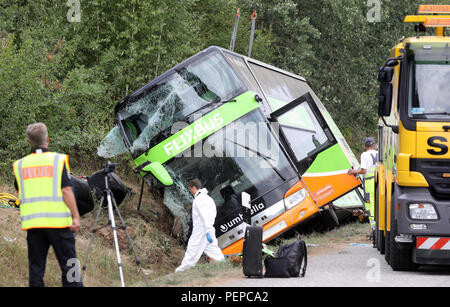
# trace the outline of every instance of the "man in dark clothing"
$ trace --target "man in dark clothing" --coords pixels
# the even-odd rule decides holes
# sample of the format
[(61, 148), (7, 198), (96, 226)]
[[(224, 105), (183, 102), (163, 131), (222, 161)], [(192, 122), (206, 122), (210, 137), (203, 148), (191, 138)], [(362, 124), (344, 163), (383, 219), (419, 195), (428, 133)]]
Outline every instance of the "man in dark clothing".
[[(27, 237), (29, 268), (29, 287), (44, 287), (43, 279), (49, 247), (52, 245), (62, 272), (61, 278), (63, 287), (83, 287), (79, 270), (75, 247), (75, 239), (73, 233), (78, 231), (80, 227), (80, 216), (76, 205), (76, 201), (71, 188), (71, 183), (68, 174), (69, 168), (67, 155), (53, 153), (48, 150), (49, 139), (46, 126), (42, 122), (27, 126), (27, 134), (30, 145), (34, 148), (33, 153), (19, 160), (14, 163), (15, 186), (21, 202), (20, 208), (21, 212), (22, 228), (27, 231)], [(58, 187), (57, 181), (62, 184)]]
[(230, 217), (235, 215), (236, 216), (240, 213), (241, 207), (240, 202), (238, 197), (235, 193), (232, 187), (228, 186), (226, 186), (226, 187), (220, 190), (220, 193), (225, 202), (224, 201), (223, 208), (223, 212), (221, 209), (221, 214), (224, 214), (223, 218), (224, 217)]

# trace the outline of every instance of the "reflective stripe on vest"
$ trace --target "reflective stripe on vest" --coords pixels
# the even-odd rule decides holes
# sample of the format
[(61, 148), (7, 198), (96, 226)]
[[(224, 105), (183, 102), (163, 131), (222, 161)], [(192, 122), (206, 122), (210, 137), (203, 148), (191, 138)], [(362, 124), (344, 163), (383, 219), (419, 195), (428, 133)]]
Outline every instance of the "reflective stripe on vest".
[(375, 166), (373, 166), (369, 168), (364, 175), (364, 179), (367, 180), (368, 180), (374, 179), (375, 172), (376, 170)]
[(34, 228), (64, 228), (69, 227), (72, 223), (71, 212), (63, 200), (61, 186), (62, 172), (67, 156), (62, 154), (46, 152), (48, 153), (34, 154), (30, 155), (18, 161), (14, 165), (14, 172), (18, 183), (21, 203), (20, 208), (22, 227), (23, 230)]

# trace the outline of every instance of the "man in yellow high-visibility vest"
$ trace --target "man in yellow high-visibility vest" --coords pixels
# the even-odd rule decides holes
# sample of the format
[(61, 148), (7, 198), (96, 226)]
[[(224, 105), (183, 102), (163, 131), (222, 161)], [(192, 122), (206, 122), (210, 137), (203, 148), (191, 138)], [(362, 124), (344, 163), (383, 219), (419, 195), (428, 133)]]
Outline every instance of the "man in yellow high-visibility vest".
[(66, 287), (78, 287), (83, 286), (76, 255), (74, 233), (80, 229), (80, 217), (68, 175), (70, 170), (67, 155), (48, 151), (49, 138), (47, 128), (44, 123), (36, 123), (28, 126), (26, 131), (29, 143), (33, 148), (33, 153), (19, 160), (15, 161), (13, 165), (16, 189), (20, 200), (20, 212), (22, 229), (27, 231), (27, 238), (29, 269), (29, 287), (44, 286), (43, 280), (48, 252), (50, 245), (53, 247), (62, 272), (62, 284)]

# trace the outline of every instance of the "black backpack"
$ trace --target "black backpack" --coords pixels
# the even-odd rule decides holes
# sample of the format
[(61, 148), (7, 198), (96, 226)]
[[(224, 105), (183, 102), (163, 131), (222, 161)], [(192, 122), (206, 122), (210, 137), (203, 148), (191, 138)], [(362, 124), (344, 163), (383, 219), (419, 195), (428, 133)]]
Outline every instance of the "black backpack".
[[(298, 237), (297, 240), (291, 243), (282, 245), (280, 246), (275, 258), (266, 258), (267, 261), (265, 261), (266, 269), (265, 277), (304, 277), (305, 275), (307, 264), (307, 254), (306, 243)], [(303, 260), (304, 260), (303, 270), (302, 268)]]

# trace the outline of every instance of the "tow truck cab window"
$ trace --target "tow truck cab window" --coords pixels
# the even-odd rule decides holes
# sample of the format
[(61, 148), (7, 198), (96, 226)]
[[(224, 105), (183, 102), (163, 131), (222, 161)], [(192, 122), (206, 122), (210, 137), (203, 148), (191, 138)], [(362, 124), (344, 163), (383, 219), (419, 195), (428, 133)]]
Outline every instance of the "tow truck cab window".
[(415, 46), (411, 46), (407, 51), (407, 55), (409, 63), (409, 80), (410, 88), (408, 98), (408, 117), (417, 120), (430, 120), (437, 121), (439, 120), (450, 121), (450, 65), (449, 61), (450, 57), (450, 49), (448, 43), (444, 46), (441, 42), (441, 44), (430, 44)]

